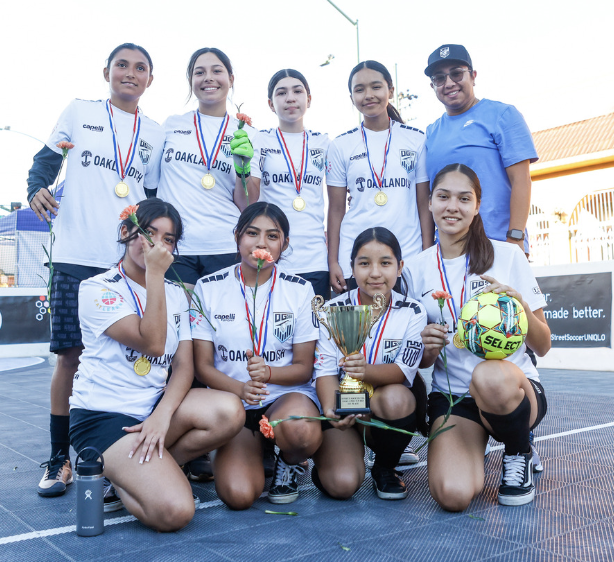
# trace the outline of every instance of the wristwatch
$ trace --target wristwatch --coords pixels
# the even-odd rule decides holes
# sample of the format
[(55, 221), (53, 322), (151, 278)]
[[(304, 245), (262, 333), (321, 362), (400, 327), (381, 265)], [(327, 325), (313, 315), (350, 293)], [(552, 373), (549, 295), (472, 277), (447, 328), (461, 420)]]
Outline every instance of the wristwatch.
[(507, 230), (506, 237), (513, 240), (520, 241), (524, 240), (525, 236), (524, 232), (522, 230), (516, 229)]

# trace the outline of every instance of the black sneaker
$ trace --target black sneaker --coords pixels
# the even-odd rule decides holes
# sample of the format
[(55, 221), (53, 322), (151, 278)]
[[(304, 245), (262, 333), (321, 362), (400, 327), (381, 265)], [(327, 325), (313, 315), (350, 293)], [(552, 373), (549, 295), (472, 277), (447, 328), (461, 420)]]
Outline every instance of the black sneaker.
[(535, 493), (535, 489), (533, 483), (533, 473), (532, 452), (514, 455), (503, 455), (503, 461), (502, 476), (498, 494), (498, 502), (503, 505), (514, 506), (524, 505), (533, 501)]
[(541, 462), (541, 460), (536, 448), (534, 445), (534, 435), (532, 430), (529, 435), (530, 442), (532, 455), (533, 469), (533, 473), (538, 473), (543, 472), (544, 468)]
[(214, 480), (209, 454), (205, 454), (185, 464), (183, 468), (185, 474), (190, 480), (200, 482), (206, 482)]
[(70, 460), (64, 455), (58, 453), (48, 461), (45, 462), (40, 465), (41, 468), (46, 468), (45, 472), (37, 487), (38, 494), (44, 497), (54, 497), (63, 495), (66, 491), (66, 487), (73, 482), (72, 470)]
[(412, 446), (408, 444), (404, 450), (399, 460), (399, 465), (410, 465), (415, 464), (419, 462), (419, 457), (416, 453)]
[(291, 503), (298, 499), (299, 492), (297, 478), (299, 474), (303, 474), (306, 470), (300, 465), (289, 465), (284, 462), (280, 455), (277, 456), (277, 461), (275, 467), (275, 471), (274, 480), (268, 494), (268, 500), (274, 504), (282, 504)]
[(385, 468), (375, 464), (371, 469), (371, 474), (374, 488), (379, 498), (389, 500), (405, 499), (409, 493), (404, 482), (400, 477), (401, 473), (392, 468)]
[(123, 509), (124, 505), (122, 501), (118, 495), (112, 483), (106, 478), (104, 478), (103, 481), (104, 513), (113, 512)]
[(263, 463), (264, 467), (265, 478), (269, 478), (273, 476), (275, 471), (275, 467), (276, 461), (277, 456), (275, 452), (275, 446), (273, 442), (269, 440), (265, 440), (264, 451)]

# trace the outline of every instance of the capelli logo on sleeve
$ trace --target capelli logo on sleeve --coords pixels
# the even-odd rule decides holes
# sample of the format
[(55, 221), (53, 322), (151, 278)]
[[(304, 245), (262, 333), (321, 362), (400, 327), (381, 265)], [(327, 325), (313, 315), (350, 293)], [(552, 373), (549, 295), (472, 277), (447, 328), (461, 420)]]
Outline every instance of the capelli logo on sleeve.
[(223, 315), (219, 314), (214, 315), (214, 318), (223, 322), (232, 322), (234, 321), (236, 317), (234, 313), (230, 314)]

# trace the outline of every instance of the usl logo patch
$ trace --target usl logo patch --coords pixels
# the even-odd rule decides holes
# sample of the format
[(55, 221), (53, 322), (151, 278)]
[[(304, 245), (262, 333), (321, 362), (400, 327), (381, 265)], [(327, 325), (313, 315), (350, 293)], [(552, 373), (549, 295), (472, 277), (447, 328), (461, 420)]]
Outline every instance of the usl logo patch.
[(274, 312), (274, 335), (282, 344), (291, 337), (293, 333), (294, 323), (294, 314), (285, 312)]
[(413, 171), (415, 167), (417, 156), (417, 152), (404, 149), (400, 149), (400, 162), (404, 169), (409, 173)]

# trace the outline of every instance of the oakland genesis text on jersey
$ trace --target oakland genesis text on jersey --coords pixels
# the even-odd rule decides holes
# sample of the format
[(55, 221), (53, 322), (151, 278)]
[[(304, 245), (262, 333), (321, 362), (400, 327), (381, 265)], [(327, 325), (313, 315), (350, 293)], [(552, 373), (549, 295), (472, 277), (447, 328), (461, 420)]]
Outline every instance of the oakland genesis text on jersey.
[[(524, 253), (514, 244), (492, 240), (494, 251), (494, 264), (485, 274), (517, 290), (533, 311), (545, 307), (546, 303)], [(440, 323), (441, 314), (437, 301), (430, 296), (433, 291), (446, 290), (442, 285), (442, 276), (439, 270), (437, 258), (437, 244), (426, 250), (412, 260), (405, 272), (409, 279), (409, 293), (426, 308), (429, 323)], [(452, 345), (452, 338), (456, 330), (451, 312), (444, 306), (443, 317), (449, 327), (448, 338), (451, 344), (446, 346), (448, 369), (452, 394), (460, 395), (468, 391), (473, 371), (477, 364), (484, 360), (474, 355), (465, 348), (459, 349)], [(461, 307), (461, 294), (465, 280), (465, 294), (463, 303), (484, 291), (489, 283), (476, 274), (468, 274), (465, 279), (466, 256), (462, 255), (454, 259), (444, 260), (447, 278), (450, 283), (450, 291), (457, 308), (456, 313), (458, 318)], [(517, 365), (528, 378), (539, 381), (538, 373), (525, 351), (527, 346), (523, 344), (517, 351), (505, 359)], [(442, 359), (440, 355), (436, 360), (433, 376), (433, 388), (442, 392), (448, 393), (448, 384)]]
[(65, 184), (58, 216), (54, 223), (56, 239), (54, 246), (54, 260), (61, 263), (107, 268), (118, 261), (121, 255), (117, 243), (117, 223), (120, 212), (128, 205), (133, 205), (146, 198), (144, 188), (156, 189), (159, 181), (161, 156), (164, 139), (163, 129), (156, 123), (139, 112), (140, 124), (138, 139), (134, 134), (135, 115), (113, 107), (113, 118), (117, 134), (117, 141), (125, 160), (134, 136), (136, 144), (133, 148), (134, 154), (124, 180), (130, 190), (126, 197), (117, 197), (115, 187), (120, 180), (119, 155), (115, 155), (114, 138), (105, 101), (74, 100), (63, 112), (47, 142), (47, 146), (60, 155), (63, 151), (56, 146), (60, 141), (68, 141), (74, 144), (68, 155)]
[[(103, 334), (111, 325), (128, 316), (138, 314), (128, 286), (116, 267), (108, 271), (82, 282), (79, 291), (79, 316), (85, 349), (81, 355), (79, 368), (74, 378), (72, 395), (70, 399), (71, 408), (120, 413), (142, 420), (149, 416), (153, 407), (165, 388), (170, 366), (180, 341), (191, 340), (187, 299), (182, 289), (165, 280), (165, 288), (167, 312), (167, 334), (164, 354), (160, 357), (146, 357), (152, 367), (146, 375), (141, 376), (135, 372), (134, 365), (142, 354)], [(146, 289), (131, 281), (130, 286), (137, 296), (142, 306), (146, 310)]]
[(360, 127), (352, 130), (336, 138), (331, 144), (328, 157), (327, 182), (328, 186), (347, 187), (351, 197), (350, 206), (342, 221), (340, 232), (339, 263), (345, 278), (351, 277), (350, 258), (351, 250), (354, 240), (365, 228), (379, 226), (387, 228), (395, 234), (401, 246), (403, 260), (422, 251), (422, 239), (416, 197), (416, 184), (427, 181), (424, 147), (424, 134), (416, 129), (391, 120), (390, 143), (381, 190), (386, 196), (386, 204), (376, 204), (375, 197), (380, 189), (373, 177), (369, 161), (378, 175), (382, 169), (386, 144), (390, 130), (376, 132), (364, 129), (369, 149), (368, 156)]

